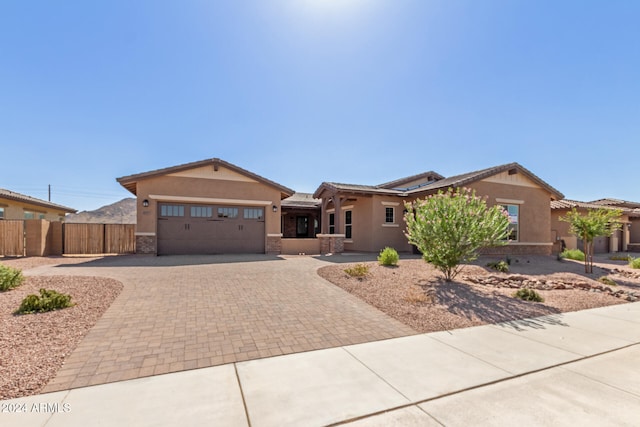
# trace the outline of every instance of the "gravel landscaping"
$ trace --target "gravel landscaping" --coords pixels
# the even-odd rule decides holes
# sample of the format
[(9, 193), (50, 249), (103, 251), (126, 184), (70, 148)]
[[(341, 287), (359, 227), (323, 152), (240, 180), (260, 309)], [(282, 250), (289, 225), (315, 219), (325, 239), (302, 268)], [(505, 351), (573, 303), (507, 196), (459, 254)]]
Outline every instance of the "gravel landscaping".
[[(554, 257), (520, 257), (512, 260), (509, 273), (499, 273), (486, 267), (486, 263), (497, 259), (483, 258), (473, 265), (466, 265), (455, 281), (447, 283), (440, 278), (440, 273), (421, 259), (404, 259), (395, 267), (383, 267), (374, 262), (363, 262), (370, 270), (363, 278), (350, 277), (344, 270), (359, 263), (341, 263), (319, 268), (319, 275), (415, 330), (424, 333), (520, 319), (623, 303), (640, 299), (640, 271), (629, 268), (625, 262), (599, 257), (591, 275), (584, 274), (582, 263), (567, 260), (560, 262)], [(56, 374), (70, 354), (121, 292), (123, 285), (114, 279), (80, 276), (29, 276), (27, 271), (25, 283), (10, 291), (0, 293), (0, 323), (3, 329), (0, 338), (0, 400), (38, 394)], [(37, 294), (41, 287), (72, 295), (74, 307), (47, 313), (24, 315), (13, 314), (27, 294)], [(48, 257), (38, 258), (0, 259), (0, 263), (25, 270), (45, 265), (86, 263), (97, 258)], [(535, 288), (545, 300), (541, 303), (523, 301), (512, 296), (515, 290), (521, 287)], [(604, 275), (615, 281), (618, 285), (608, 286), (596, 280)]]
[[(21, 286), (6, 292), (0, 292), (0, 323), (2, 327), (0, 338), (0, 399), (10, 399), (39, 393), (49, 380), (53, 378), (68, 356), (116, 298), (122, 289), (122, 284), (116, 280), (94, 277), (44, 276), (27, 277)], [(22, 315), (13, 314), (25, 296), (38, 293), (41, 288), (52, 289), (72, 296), (73, 307), (45, 313)], [(0, 260), (2, 264), (20, 268), (25, 265), (34, 266), (53, 263), (47, 258), (27, 258), (18, 260)], [(55, 259), (55, 263), (59, 263), (62, 259)]]
[[(554, 257), (522, 257), (513, 260), (509, 273), (499, 273), (483, 266), (494, 259), (483, 258), (473, 265), (466, 265), (455, 281), (448, 283), (442, 280), (439, 272), (421, 259), (400, 260), (398, 267), (383, 267), (374, 262), (362, 263), (369, 267), (369, 273), (361, 278), (349, 276), (344, 270), (358, 263), (333, 265), (319, 269), (318, 273), (326, 279), (421, 333), (447, 330), (580, 310), (634, 301), (640, 297), (640, 272), (630, 269), (623, 263), (601, 259), (591, 275), (580, 274), (583, 264), (568, 260), (560, 262)], [(534, 288), (545, 300), (540, 303), (525, 301), (512, 297), (513, 293), (520, 287)], [(618, 286), (607, 286), (596, 280), (604, 274), (617, 282)]]

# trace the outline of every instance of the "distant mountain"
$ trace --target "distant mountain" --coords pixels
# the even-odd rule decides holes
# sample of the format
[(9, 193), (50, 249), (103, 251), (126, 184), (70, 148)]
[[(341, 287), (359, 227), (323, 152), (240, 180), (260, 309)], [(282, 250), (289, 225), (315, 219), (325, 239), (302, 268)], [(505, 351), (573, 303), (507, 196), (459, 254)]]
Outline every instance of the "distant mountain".
[(71, 223), (94, 223), (117, 224), (136, 224), (136, 198), (126, 198), (113, 204), (107, 205), (92, 211), (85, 211), (75, 214), (70, 214), (66, 216), (66, 222)]

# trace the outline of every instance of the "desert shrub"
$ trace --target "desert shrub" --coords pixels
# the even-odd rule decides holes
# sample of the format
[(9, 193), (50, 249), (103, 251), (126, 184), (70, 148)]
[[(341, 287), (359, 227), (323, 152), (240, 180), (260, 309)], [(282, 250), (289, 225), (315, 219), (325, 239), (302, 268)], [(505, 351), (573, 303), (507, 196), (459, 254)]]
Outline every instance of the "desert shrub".
[(629, 266), (632, 268), (636, 269), (640, 269), (640, 257), (636, 258), (629, 257)]
[(357, 265), (351, 267), (344, 270), (349, 276), (356, 277), (363, 277), (367, 275), (369, 271), (369, 267), (367, 265), (363, 264), (355, 264)]
[(377, 259), (380, 264), (386, 266), (396, 266), (399, 260), (399, 256), (396, 250), (390, 247), (385, 247), (380, 253)]
[(545, 301), (539, 293), (532, 289), (526, 288), (521, 288), (512, 295), (515, 297), (527, 301), (541, 302)]
[(566, 249), (561, 253), (561, 257), (564, 258), (580, 261), (584, 261), (585, 259), (585, 253), (578, 249)]
[(608, 286), (617, 286), (617, 283), (612, 279), (606, 276), (601, 276), (603, 277), (598, 278), (598, 281)]
[(501, 272), (508, 272), (509, 270), (509, 265), (507, 261), (501, 260), (502, 261), (488, 263), (486, 266), (494, 270)]
[(410, 244), (415, 245), (423, 255), (424, 260), (431, 264), (442, 273), (446, 281), (452, 281), (461, 270), (463, 264), (477, 259), (481, 248), (489, 246), (499, 246), (507, 244), (509, 222), (508, 213), (500, 206), (488, 206), (483, 198), (477, 197), (471, 189), (452, 189), (429, 196), (422, 200), (417, 198), (413, 203), (405, 203), (406, 213), (404, 217), (407, 227), (405, 234)]
[(21, 270), (13, 268), (8, 266), (0, 265), (0, 291), (6, 291), (14, 288), (20, 285), (24, 280)]
[(73, 306), (71, 302), (71, 296), (67, 294), (62, 294), (54, 290), (49, 290), (42, 288), (44, 289), (40, 289), (40, 295), (31, 294), (25, 297), (15, 314), (27, 314), (37, 312), (46, 312), (65, 308)]
[(630, 261), (630, 259), (631, 257), (627, 255), (614, 255), (609, 257), (610, 260), (621, 261)]

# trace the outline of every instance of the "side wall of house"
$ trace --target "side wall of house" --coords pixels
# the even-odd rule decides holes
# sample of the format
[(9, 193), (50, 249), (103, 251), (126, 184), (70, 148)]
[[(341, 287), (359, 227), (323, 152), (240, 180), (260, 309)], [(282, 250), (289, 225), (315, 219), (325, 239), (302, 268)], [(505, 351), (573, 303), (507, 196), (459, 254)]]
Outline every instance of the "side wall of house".
[[(398, 197), (389, 197), (375, 196), (373, 200), (371, 213), (372, 219), (372, 230), (373, 238), (371, 251), (378, 252), (388, 246), (393, 248), (400, 252), (411, 252), (412, 248), (404, 234), (406, 228), (403, 216), (405, 200)], [(386, 212), (387, 208), (393, 209), (394, 216), (394, 220), (391, 224), (386, 222)]]
[(500, 182), (501, 178), (500, 174), (490, 180), (486, 179), (469, 185), (469, 188), (474, 189), (479, 196), (487, 196), (487, 205), (513, 204), (519, 206), (518, 230), (518, 241), (501, 248), (497, 248), (496, 252), (500, 252), (536, 254), (551, 254), (552, 248), (550, 201), (550, 195), (548, 191), (523, 178), (514, 182)]
[(346, 230), (345, 217), (346, 211), (352, 211), (352, 238), (345, 237), (344, 246), (344, 251), (362, 251), (371, 252), (373, 245), (373, 235), (372, 230), (373, 224), (371, 215), (373, 198), (366, 196), (360, 196), (354, 200), (350, 200), (343, 202), (342, 208), (340, 213), (341, 217), (340, 222), (341, 226), (341, 230), (336, 230), (336, 234), (345, 234)]

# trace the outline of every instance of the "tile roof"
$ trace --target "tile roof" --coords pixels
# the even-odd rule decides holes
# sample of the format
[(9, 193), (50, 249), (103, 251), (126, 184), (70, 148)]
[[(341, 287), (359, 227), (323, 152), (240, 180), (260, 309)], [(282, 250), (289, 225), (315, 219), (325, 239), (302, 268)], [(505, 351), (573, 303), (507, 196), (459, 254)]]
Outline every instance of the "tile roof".
[(561, 199), (565, 196), (559, 191), (518, 163), (514, 162), (467, 173), (447, 178), (438, 181), (428, 186), (409, 192), (409, 194), (425, 191), (430, 191), (450, 187), (460, 187), (465, 185), (497, 174), (506, 171), (514, 169), (518, 169), (539, 185), (548, 191), (558, 199)]
[[(414, 195), (424, 193), (431, 193), (444, 188), (453, 187), (460, 187), (473, 182), (513, 169), (517, 169), (539, 185), (548, 191), (557, 199), (562, 199), (564, 195), (527, 169), (517, 163), (511, 163), (445, 178), (434, 172), (427, 172), (375, 186), (367, 185), (346, 184), (329, 182), (322, 183), (318, 190), (314, 193), (314, 197), (319, 197), (323, 189), (328, 189), (332, 191), (342, 191), (372, 194), (384, 194), (402, 196)], [(417, 185), (406, 189), (394, 188), (405, 183), (415, 182), (421, 178), (430, 178), (437, 176), (438, 180), (425, 182), (424, 185)]]
[(440, 180), (446, 178), (434, 171), (428, 171), (422, 173), (402, 178), (381, 184), (377, 185), (376, 188), (397, 189), (402, 190), (406, 190), (406, 188), (401, 188), (409, 183), (418, 181), (419, 180), (425, 179), (424, 184), (434, 181)]
[(291, 196), (281, 201), (281, 207), (298, 208), (316, 208), (322, 203), (322, 199), (313, 198), (313, 195), (309, 193), (300, 193), (296, 192)]
[(551, 210), (564, 209), (580, 208), (589, 209), (617, 209), (621, 210), (624, 214), (630, 217), (640, 217), (640, 208), (629, 208), (621, 206), (610, 205), (606, 204), (599, 204), (595, 202), (584, 202), (565, 199), (561, 199), (563, 200), (551, 201)]
[(55, 209), (70, 213), (76, 213), (78, 210), (65, 206), (61, 205), (15, 192), (6, 189), (0, 188), (0, 198), (27, 203), (47, 208)]
[(605, 198), (589, 202), (597, 205), (610, 206), (614, 206), (630, 208), (640, 208), (640, 202), (635, 202), (617, 199), (611, 198)]

